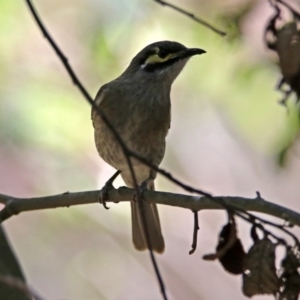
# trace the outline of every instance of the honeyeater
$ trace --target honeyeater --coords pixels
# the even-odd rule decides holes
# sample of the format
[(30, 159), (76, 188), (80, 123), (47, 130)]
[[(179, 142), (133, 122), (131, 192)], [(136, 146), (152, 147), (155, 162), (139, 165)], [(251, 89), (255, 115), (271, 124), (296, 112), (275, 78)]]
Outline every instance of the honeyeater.
[[(125, 71), (117, 78), (102, 86), (96, 96), (92, 110), (92, 119), (95, 131), (95, 143), (99, 154), (106, 162), (117, 170), (112, 180), (108, 181), (107, 188), (119, 173), (127, 186), (133, 189), (134, 185), (127, 161), (121, 148), (114, 135), (97, 112), (96, 106), (100, 108), (118, 133), (129, 149), (141, 156), (155, 166), (159, 166), (164, 156), (165, 150), (165, 139), (170, 127), (171, 113), (170, 91), (172, 84), (187, 62), (192, 56), (206, 53), (200, 48), (187, 48), (178, 42), (166, 41), (160, 41), (147, 46), (134, 57)], [(131, 201), (133, 243), (136, 249), (141, 250), (149, 248), (146, 238), (140, 211), (142, 208), (144, 217), (144, 223), (147, 227), (150, 247), (158, 253), (162, 253), (165, 247), (156, 203), (151, 203)], [(154, 190), (154, 181), (157, 172), (136, 159), (131, 159), (136, 176), (137, 183), (140, 187)]]

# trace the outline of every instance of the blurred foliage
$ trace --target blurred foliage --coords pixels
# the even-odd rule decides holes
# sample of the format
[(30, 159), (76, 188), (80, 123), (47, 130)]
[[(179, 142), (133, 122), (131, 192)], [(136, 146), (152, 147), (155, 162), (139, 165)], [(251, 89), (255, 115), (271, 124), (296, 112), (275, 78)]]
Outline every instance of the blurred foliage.
[[(288, 146), (298, 132), (295, 110), (291, 105), (288, 113), (281, 107), (274, 105), (279, 96), (274, 90), (277, 76), (276, 71), (267, 61), (257, 60), (259, 53), (251, 53), (252, 49), (243, 44), (243, 23), (256, 2), (252, 1), (244, 1), (234, 10), (222, 12), (214, 11), (220, 21), (217, 25), (228, 32), (229, 38), (223, 40), (208, 30), (169, 9), (164, 9), (154, 3), (144, 3), (119, 1), (98, 3), (94, 1), (87, 2), (85, 9), (89, 14), (81, 13), (84, 4), (75, 0), (55, 10), (56, 6), (43, 1), (36, 4), (47, 9), (41, 9), (41, 14), (47, 13), (45, 20), (54, 35), (60, 27), (63, 33), (56, 35), (59, 43), (63, 45), (61, 37), (68, 35), (68, 41), (73, 49), (68, 55), (82, 74), (89, 73), (85, 78), (94, 91), (103, 83), (111, 79), (124, 69), (137, 50), (153, 39), (184, 37), (183, 43), (203, 46), (208, 52), (205, 59), (201, 59), (199, 69), (195, 66), (188, 68), (189, 76), (187, 80), (199, 95), (204, 94), (211, 104), (221, 108), (241, 136), (266, 153), (277, 153)], [(89, 109), (75, 89), (72, 90), (69, 79), (48, 47), (40, 41), (34, 23), (29, 21), (23, 6), (18, 6), (14, 3), (2, 2), (1, 7), (1, 31), (0, 48), (2, 55), (0, 74), (3, 83), (0, 92), (1, 100), (1, 140), (15, 144), (29, 144), (42, 145), (46, 148), (69, 151), (80, 148), (84, 150), (91, 146), (91, 137), (85, 132), (90, 132), (90, 122), (87, 116)], [(64, 15), (70, 16), (71, 22), (69, 26), (65, 26)], [(18, 26), (14, 15), (19, 15), (18, 22), (24, 20), (24, 26)], [(232, 34), (241, 38), (232, 40)], [(179, 19), (183, 26), (177, 27)], [(199, 80), (205, 73), (205, 80)], [(55, 17), (57, 22), (50, 22)], [(194, 9), (198, 12), (196, 2)]]
[(256, 4), (256, 1), (250, 0), (246, 1), (241, 1), (240, 3), (236, 3), (233, 5), (229, 5), (224, 11), (219, 13), (220, 22), (226, 27), (228, 31), (227, 37), (232, 43), (236, 40), (240, 40), (242, 38), (243, 34), (243, 20)]

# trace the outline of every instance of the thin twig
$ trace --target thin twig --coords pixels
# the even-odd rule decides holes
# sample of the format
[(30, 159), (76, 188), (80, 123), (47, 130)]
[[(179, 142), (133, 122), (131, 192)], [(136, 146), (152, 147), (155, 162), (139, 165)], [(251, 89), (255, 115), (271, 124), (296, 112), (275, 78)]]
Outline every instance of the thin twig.
[[(235, 215), (248, 222), (260, 229), (264, 234), (266, 236), (271, 236), (275, 239), (276, 239), (278, 243), (283, 245), (287, 245), (287, 242), (283, 239), (278, 237), (270, 231), (266, 230), (262, 224), (257, 222), (257, 218), (256, 216), (252, 217), (250, 213), (249, 212), (246, 216), (241, 213), (237, 212), (235, 212)], [(264, 220), (263, 219), (262, 223), (266, 223), (268, 221)], [(296, 240), (296, 244), (299, 244), (299, 242), (300, 241)], [(289, 232), (290, 235), (294, 236), (293, 234)]]
[[(253, 220), (262, 222), (263, 223), (279, 229), (286, 233), (288, 235), (294, 240), (295, 243), (299, 248), (300, 244), (299, 239), (292, 233), (288, 230), (286, 229), (284, 223), (283, 225), (274, 223), (274, 222), (269, 221), (253, 215), (249, 213), (248, 215), (253, 218)], [(270, 234), (269, 232), (268, 234)]]
[(197, 17), (193, 14), (182, 9), (170, 3), (160, 0), (154, 0), (154, 2), (156, 2), (162, 5), (162, 6), (166, 6), (171, 8), (187, 16), (193, 20), (208, 28), (219, 35), (224, 36), (226, 36), (226, 33), (222, 31), (217, 29), (205, 21)]
[(193, 254), (195, 251), (197, 247), (197, 242), (198, 230), (200, 229), (199, 225), (198, 216), (198, 211), (193, 211), (194, 217), (194, 223), (193, 238), (192, 247), (191, 245), (192, 249), (189, 251), (189, 255)]
[[(175, 184), (181, 187), (185, 190), (191, 193), (195, 193), (200, 195), (208, 197), (212, 197), (212, 194), (209, 193), (202, 190), (193, 188), (193, 187), (186, 184), (177, 179), (170, 173), (156, 166), (151, 163), (146, 159), (130, 150), (129, 149), (129, 154), (144, 164), (148, 166), (154, 170), (158, 173), (162, 175), (169, 180)], [(216, 201), (218, 201), (217, 199), (216, 197)]]
[(141, 200), (135, 173), (133, 167), (128, 149), (126, 145), (110, 121), (106, 116), (102, 110), (95, 104), (92, 98), (88, 93), (77, 77), (75, 73), (71, 67), (66, 57), (57, 45), (44, 25), (41, 20), (31, 1), (29, 0), (25, 0), (33, 16), (44, 36), (48, 41), (62, 62), (71, 78), (73, 82), (79, 89), (85, 98), (99, 114), (106, 125), (111, 131), (116, 139), (122, 150), (125, 156), (132, 178), (136, 192), (137, 200), (139, 204), (139, 209), (141, 214), (142, 226), (145, 234), (147, 246), (148, 246), (152, 263), (155, 271), (156, 276), (158, 280), (163, 299), (167, 299), (165, 286), (152, 250), (152, 248), (149, 236), (149, 230), (146, 224), (145, 214), (140, 207)]
[(297, 12), (294, 8), (284, 1), (282, 0), (276, 0), (277, 2), (281, 4), (287, 8), (299, 19), (300, 19), (300, 15), (299, 12)]

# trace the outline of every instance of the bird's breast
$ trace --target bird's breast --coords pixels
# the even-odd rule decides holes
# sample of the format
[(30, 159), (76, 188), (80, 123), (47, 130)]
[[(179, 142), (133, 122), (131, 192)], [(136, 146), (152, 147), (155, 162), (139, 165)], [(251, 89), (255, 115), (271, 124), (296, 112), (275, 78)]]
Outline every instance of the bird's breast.
[[(141, 93), (124, 91), (122, 92), (117, 92), (113, 95), (110, 93), (104, 97), (99, 106), (108, 118), (129, 149), (144, 157), (156, 165), (159, 165), (164, 155), (165, 149), (165, 140), (170, 124), (170, 103), (169, 99), (160, 99), (159, 96), (152, 98), (147, 97), (146, 93)], [(95, 131), (95, 140), (98, 151), (101, 157), (117, 169), (121, 169), (121, 166), (126, 165), (126, 161), (121, 148), (113, 134), (103, 121), (101, 117), (94, 113), (93, 116)]]

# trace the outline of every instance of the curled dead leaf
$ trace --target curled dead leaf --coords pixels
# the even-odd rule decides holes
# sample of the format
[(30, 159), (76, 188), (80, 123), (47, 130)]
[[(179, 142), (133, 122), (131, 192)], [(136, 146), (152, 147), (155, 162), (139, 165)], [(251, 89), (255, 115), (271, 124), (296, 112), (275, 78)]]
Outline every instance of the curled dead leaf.
[(249, 297), (260, 294), (271, 294), (275, 295), (279, 291), (280, 285), (280, 281), (276, 274), (275, 261), (275, 251), (276, 245), (273, 244), (271, 240), (265, 237), (264, 239), (256, 241), (244, 258), (244, 262), (243, 283), (242, 289), (244, 294)]

